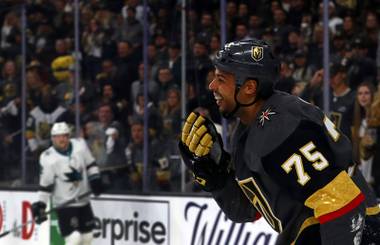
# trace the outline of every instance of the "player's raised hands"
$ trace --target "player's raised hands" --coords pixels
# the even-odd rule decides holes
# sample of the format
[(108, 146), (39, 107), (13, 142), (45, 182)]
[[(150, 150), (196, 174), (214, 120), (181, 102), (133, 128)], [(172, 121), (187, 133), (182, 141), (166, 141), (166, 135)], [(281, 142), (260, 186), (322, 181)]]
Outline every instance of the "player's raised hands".
[(229, 171), (229, 154), (223, 150), (223, 144), (220, 136), (217, 132), (214, 124), (207, 118), (197, 113), (192, 112), (187, 118), (182, 130), (181, 140), (179, 143), (180, 152), (185, 163), (189, 169), (193, 171), (194, 177), (196, 182), (201, 185), (204, 190), (211, 191), (222, 187), (224, 182), (225, 177)]

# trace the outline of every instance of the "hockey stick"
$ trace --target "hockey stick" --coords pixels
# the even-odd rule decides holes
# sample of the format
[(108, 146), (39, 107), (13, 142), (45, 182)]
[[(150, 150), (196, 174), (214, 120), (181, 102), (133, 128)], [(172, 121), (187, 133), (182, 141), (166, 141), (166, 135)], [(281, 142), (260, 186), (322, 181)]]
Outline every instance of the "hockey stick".
[[(58, 210), (66, 207), (71, 204), (75, 203), (88, 196), (93, 192), (89, 191), (69, 200), (54, 208), (53, 208), (46, 212), (44, 213), (47, 215)], [(0, 238), (1, 238), (11, 233), (11, 232), (15, 232), (20, 229), (34, 222), (34, 219), (33, 219), (14, 227), (11, 229), (0, 234)]]

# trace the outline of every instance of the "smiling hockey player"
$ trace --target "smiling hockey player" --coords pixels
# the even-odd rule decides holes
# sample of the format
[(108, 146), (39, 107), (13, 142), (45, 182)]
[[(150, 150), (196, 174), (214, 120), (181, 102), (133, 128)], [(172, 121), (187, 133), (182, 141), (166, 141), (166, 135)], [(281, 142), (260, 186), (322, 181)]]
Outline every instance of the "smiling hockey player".
[(217, 54), (215, 61), (216, 70), (214, 80), (209, 84), (209, 88), (213, 93), (220, 111), (224, 117), (238, 117), (240, 121), (233, 136), (231, 154), (224, 150), (221, 139), (210, 120), (195, 113), (189, 115), (183, 127), (179, 148), (186, 164), (193, 172), (195, 179), (204, 190), (211, 192), (215, 200), (230, 219), (236, 222), (251, 222), (261, 215), (279, 234), (277, 244), (335, 244), (380, 244), (377, 237), (369, 233), (378, 229), (375, 225), (379, 209), (372, 194), (360, 173), (355, 171), (349, 171), (352, 161), (352, 150), (350, 140), (342, 134), (322, 111), (294, 96), (272, 89), (279, 76), (279, 63), (272, 53), (270, 45), (260, 40), (248, 40), (229, 43)]

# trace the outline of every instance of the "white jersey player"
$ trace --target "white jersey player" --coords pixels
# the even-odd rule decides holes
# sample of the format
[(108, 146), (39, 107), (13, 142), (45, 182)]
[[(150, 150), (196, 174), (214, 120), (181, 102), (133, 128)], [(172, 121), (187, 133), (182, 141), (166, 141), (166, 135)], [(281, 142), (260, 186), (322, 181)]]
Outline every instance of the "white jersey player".
[[(53, 144), (50, 148), (41, 153), (40, 160), (40, 176), (39, 201), (32, 205), (33, 214), (37, 223), (41, 223), (47, 219), (45, 213), (46, 205), (51, 195), (53, 206), (58, 206), (81, 195), (91, 190), (96, 196), (103, 190), (99, 170), (91, 153), (86, 143), (83, 139), (70, 139), (70, 127), (64, 122), (60, 122), (54, 124), (51, 130), (51, 137)], [(87, 245), (91, 244), (92, 236), (92, 230), (94, 226), (94, 216), (90, 204), (89, 197), (85, 197), (61, 209), (57, 210), (58, 221), (61, 234), (64, 237), (66, 245)]]

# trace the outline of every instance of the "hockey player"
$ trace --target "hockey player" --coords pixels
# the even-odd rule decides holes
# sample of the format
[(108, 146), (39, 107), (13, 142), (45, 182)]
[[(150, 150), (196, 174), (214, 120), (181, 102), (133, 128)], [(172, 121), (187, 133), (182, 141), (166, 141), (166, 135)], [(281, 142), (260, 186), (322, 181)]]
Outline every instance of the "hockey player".
[[(45, 212), (46, 205), (51, 195), (53, 206), (58, 206), (71, 199), (76, 198), (91, 189), (95, 195), (99, 195), (103, 190), (103, 186), (100, 177), (99, 170), (92, 155), (83, 139), (78, 138), (70, 139), (70, 127), (64, 122), (60, 122), (54, 124), (51, 130), (51, 137), (53, 145), (42, 153), (40, 157), (40, 176), (39, 201), (32, 204), (32, 212), (35, 219), (36, 223), (40, 224), (47, 219)], [(58, 221), (61, 234), (64, 238), (66, 245), (90, 245), (93, 238), (92, 234), (92, 230), (94, 226), (94, 217), (88, 196), (70, 205), (61, 209), (57, 210)]]
[(350, 142), (318, 108), (309, 104), (294, 96), (272, 89), (279, 76), (279, 63), (273, 55), (270, 46), (262, 40), (248, 40), (226, 44), (215, 58), (215, 78), (209, 85), (221, 113), (226, 117), (237, 116), (240, 120), (232, 140), (231, 155), (224, 150), (221, 139), (210, 120), (195, 113), (189, 115), (183, 127), (179, 147), (185, 163), (193, 172), (195, 180), (204, 190), (210, 192), (221, 208), (230, 219), (236, 222), (251, 222), (261, 216), (279, 233), (277, 244), (356, 244), (380, 244), (371, 233), (377, 229), (375, 225), (379, 208), (359, 171), (351, 171), (349, 167), (352, 163), (352, 151)]

